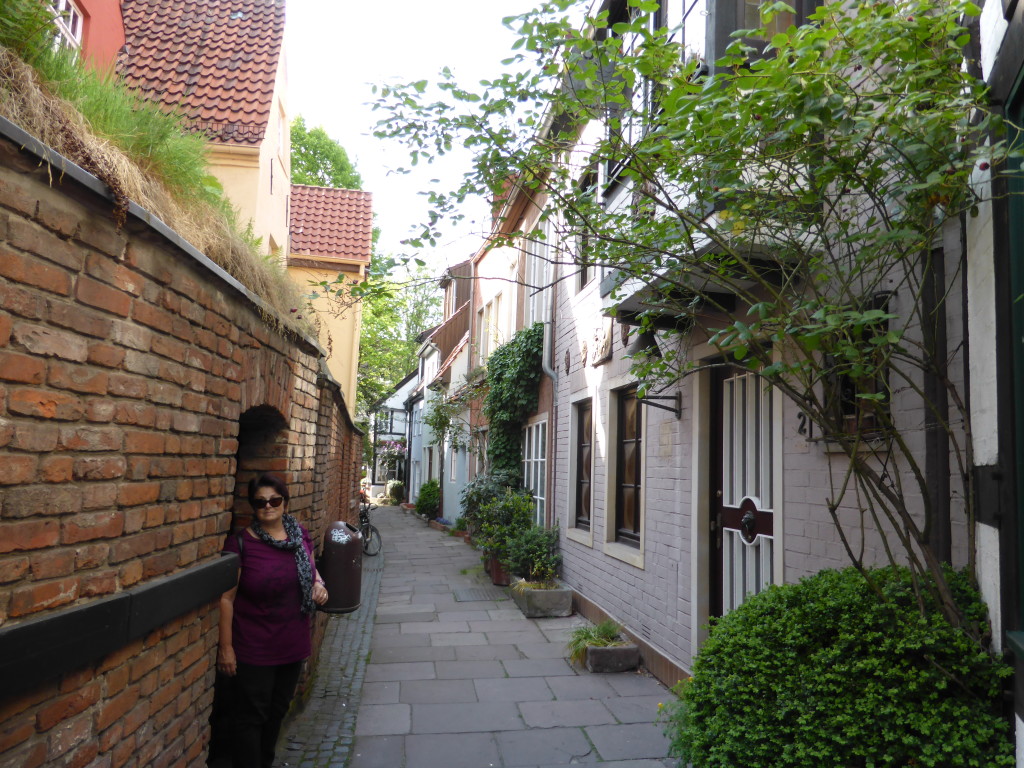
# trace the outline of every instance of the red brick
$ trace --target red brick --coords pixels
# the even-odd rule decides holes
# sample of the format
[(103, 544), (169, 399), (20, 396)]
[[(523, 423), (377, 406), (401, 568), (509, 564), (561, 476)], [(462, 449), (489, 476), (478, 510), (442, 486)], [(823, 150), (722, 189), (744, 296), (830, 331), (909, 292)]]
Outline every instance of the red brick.
[(3, 757), (5, 761), (5, 765), (14, 766), (18, 766), (18, 768), (38, 768), (46, 764), (48, 749), (46, 742), (41, 740), (36, 741), (25, 745), (13, 753), (4, 752)]
[(123, 431), (119, 427), (79, 426), (72, 427), (61, 427), (59, 435), (59, 446), (65, 450), (76, 451), (121, 451), (124, 442)]
[(14, 174), (9, 177), (0, 178), (0, 202), (4, 206), (29, 216), (35, 215), (39, 195), (35, 190), (29, 187), (29, 181), (31, 177)]
[(5, 518), (24, 518), (63, 514), (80, 511), (82, 502), (82, 490), (74, 486), (31, 485), (14, 487), (3, 490), (3, 508)]
[(94, 741), (88, 741), (76, 749), (74, 753), (65, 758), (65, 768), (86, 768), (87, 765), (91, 768), (101, 768), (96, 765), (91, 765), (93, 760), (99, 755), (99, 745)]
[(41, 356), (55, 357), (76, 362), (84, 362), (87, 357), (88, 346), (86, 340), (76, 334), (44, 326), (21, 323), (14, 326), (13, 336), (16, 341), (25, 347), (28, 352), (34, 355)]
[(0, 346), (7, 346), (10, 339), (12, 327), (12, 318), (7, 312), (0, 312)]
[(117, 485), (113, 483), (90, 483), (83, 486), (82, 491), (82, 510), (86, 511), (112, 507), (116, 503), (117, 493)]
[(190, 348), (178, 341), (164, 336), (154, 336), (151, 349), (154, 353), (174, 360), (180, 363), (185, 361)]
[(75, 459), (73, 469), (73, 477), (77, 480), (108, 480), (123, 477), (126, 470), (126, 459), (122, 456), (97, 456)]
[(147, 508), (144, 525), (145, 528), (151, 528), (161, 525), (165, 522), (166, 516), (165, 509), (161, 506), (152, 506), (154, 507)]
[(126, 250), (128, 239), (124, 233), (117, 229), (110, 217), (86, 216), (81, 218), (75, 233), (75, 238), (103, 253), (121, 258)]
[[(120, 768), (128, 763), (133, 757), (137, 757), (134, 739), (129, 738), (119, 742), (114, 748), (111, 753), (111, 759), (110, 768)], [(144, 764), (136, 762), (135, 765), (142, 765)]]
[(49, 199), (43, 196), (39, 199), (35, 217), (43, 226), (62, 235), (71, 236), (77, 229), (80, 221), (84, 214), (78, 206), (73, 207), (70, 199), (62, 196)]
[(90, 275), (112, 286), (135, 296), (141, 295), (145, 280), (142, 276), (104, 255), (94, 254), (89, 255), (86, 260), (85, 271)]
[(76, 304), (57, 301), (50, 301), (48, 316), (52, 324), (83, 334), (101, 339), (105, 338), (110, 334), (112, 327), (112, 320), (98, 313)]
[(199, 546), (198, 542), (191, 542), (177, 548), (177, 563), (178, 567), (186, 567), (196, 562), (199, 558)]
[(141, 561), (135, 560), (124, 565), (119, 572), (119, 579), (122, 587), (127, 588), (141, 581), (143, 571)]
[(12, 314), (29, 319), (39, 320), (46, 318), (46, 300), (34, 290), (30, 290), (13, 283), (9, 284), (0, 283), (0, 306)]
[(174, 571), (178, 565), (178, 553), (172, 549), (145, 557), (142, 561), (143, 567), (143, 578), (148, 579), (163, 575)]
[(75, 297), (83, 303), (122, 317), (127, 317), (131, 308), (132, 299), (130, 295), (99, 282), (83, 275), (78, 277), (75, 287)]
[(92, 719), (90, 715), (81, 715), (77, 718), (62, 722), (50, 732), (48, 740), (48, 759), (53, 761), (71, 751), (86, 741), (92, 734)]
[(101, 395), (105, 394), (108, 376), (107, 372), (84, 366), (54, 361), (50, 366), (48, 384), (54, 388), (71, 390), (76, 392)]
[(80, 419), (84, 413), (84, 405), (80, 398), (65, 393), (31, 389), (20, 389), (11, 391), (8, 408), (10, 413), (35, 417), (67, 421), (74, 421)]
[(136, 322), (164, 333), (172, 333), (172, 316), (168, 312), (141, 301), (136, 301), (131, 315)]
[(139, 692), (137, 686), (132, 686), (107, 701), (101, 706), (96, 719), (96, 731), (102, 731), (123, 718), (126, 713), (134, 707), (139, 698)]
[(75, 461), (72, 457), (64, 456), (53, 456), (45, 458), (40, 464), (39, 471), (39, 480), (46, 483), (62, 483), (71, 482), (72, 478), (72, 469)]
[(145, 399), (148, 393), (148, 384), (147, 380), (141, 377), (124, 374), (111, 374), (108, 381), (108, 395), (126, 397), (137, 399)]
[(106, 544), (92, 544), (75, 548), (76, 559), (75, 564), (76, 569), (81, 570), (85, 570), (94, 568), (105, 563), (110, 547)]
[(70, 718), (96, 703), (100, 697), (100, 681), (94, 681), (93, 683), (69, 695), (63, 696), (49, 703), (39, 710), (36, 716), (36, 724), (39, 731), (44, 732), (66, 719)]
[(78, 579), (73, 576), (59, 580), (45, 583), (33, 584), (13, 590), (10, 604), (9, 615), (15, 617), (26, 615), (35, 612), (64, 605), (73, 602), (78, 596)]
[(0, 554), (15, 551), (22, 551), (38, 549), (54, 545), (59, 542), (60, 532), (60, 524), (55, 520), (29, 520), (9, 523), (0, 523)]
[(2, 754), (18, 745), (23, 743), (35, 733), (34, 719), (30, 714), (17, 719), (9, 721), (0, 725), (0, 754)]
[(119, 505), (124, 506), (137, 506), (154, 502), (159, 498), (160, 488), (160, 484), (156, 482), (150, 482), (148, 483), (133, 483), (122, 485), (119, 491), (118, 500)]
[(81, 597), (91, 597), (111, 594), (117, 591), (117, 571), (105, 571), (96, 573), (84, 573), (80, 575), (80, 593)]
[(84, 261), (81, 249), (57, 237), (33, 222), (19, 217), (12, 217), (9, 222), (8, 241), (15, 247), (21, 250), (30, 252), (71, 270), (76, 271), (80, 270)]
[(28, 571), (30, 558), (23, 556), (0, 559), (0, 584), (9, 583), (18, 580)]
[(147, 395), (150, 400), (155, 403), (180, 407), (182, 400), (182, 392), (180, 387), (174, 384), (156, 380), (150, 380), (147, 390)]
[(110, 368), (117, 368), (122, 364), (125, 356), (125, 350), (123, 349), (106, 343), (94, 342), (89, 345), (87, 361), (92, 364)]
[(59, 425), (37, 422), (23, 422), (14, 425), (14, 432), (10, 447), (15, 450), (37, 452), (48, 452), (56, 449), (59, 433)]
[(49, 550), (33, 554), (30, 558), (32, 575), (36, 581), (71, 575), (74, 571), (75, 557), (74, 551), (68, 550)]
[(15, 382), (29, 384), (42, 384), (45, 379), (46, 365), (45, 361), (36, 357), (12, 351), (0, 351), (0, 379)]
[(157, 432), (135, 431), (125, 432), (124, 451), (130, 454), (136, 453), (147, 454), (160, 454), (164, 452), (165, 436), (161, 433)]
[(100, 512), (96, 513), (82, 513), (63, 521), (63, 543), (71, 544), (105, 538), (115, 538), (122, 534), (124, 526), (124, 519), (122, 514), (118, 512)]
[(130, 662), (129, 669), (129, 681), (136, 682), (153, 670), (157, 668), (165, 658), (165, 652), (163, 648), (158, 646), (152, 648), (137, 656)]
[(20, 485), (32, 482), (35, 478), (38, 461), (37, 457), (5, 454), (3, 461), (3, 472), (0, 472), (0, 485)]
[(86, 411), (85, 416), (86, 420), (95, 423), (109, 423), (113, 418), (116, 408), (116, 402), (105, 398), (89, 398), (86, 402)]
[(70, 295), (72, 282), (69, 274), (58, 267), (43, 262), (36, 258), (29, 257), (15, 252), (3, 246), (0, 250), (0, 275), (6, 277), (15, 282), (33, 286), (49, 292), (65, 296)]
[(144, 532), (131, 536), (119, 538), (111, 543), (111, 549), (109, 559), (110, 563), (118, 563), (148, 554), (157, 548), (155, 532)]

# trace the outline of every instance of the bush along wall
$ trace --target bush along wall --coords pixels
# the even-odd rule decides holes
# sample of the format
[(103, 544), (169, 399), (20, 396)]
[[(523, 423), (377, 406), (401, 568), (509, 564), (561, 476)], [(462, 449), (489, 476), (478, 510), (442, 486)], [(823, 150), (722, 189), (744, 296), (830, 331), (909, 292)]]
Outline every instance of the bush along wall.
[[(695, 662), (692, 677), (676, 688), (682, 698), (667, 709), (666, 728), (674, 755), (700, 768), (735, 766), (772, 768), (838, 766), (891, 767), (900, 766), (1012, 766), (1014, 762), (1008, 724), (1000, 716), (1002, 683), (1012, 670), (946, 621), (934, 604), (920, 610), (907, 570), (890, 568), (861, 573), (854, 568), (824, 571), (795, 584), (772, 587), (719, 620)], [(949, 574), (957, 602), (975, 628), (986, 623), (986, 609), (965, 575)]]
[(488, 456), (491, 470), (519, 474), (522, 460), (521, 443), (523, 422), (536, 410), (539, 394), (539, 384), (542, 372), (543, 324), (536, 323), (530, 327), (520, 330), (505, 344), (496, 349), (487, 362), (487, 389), (483, 409), (489, 425)]

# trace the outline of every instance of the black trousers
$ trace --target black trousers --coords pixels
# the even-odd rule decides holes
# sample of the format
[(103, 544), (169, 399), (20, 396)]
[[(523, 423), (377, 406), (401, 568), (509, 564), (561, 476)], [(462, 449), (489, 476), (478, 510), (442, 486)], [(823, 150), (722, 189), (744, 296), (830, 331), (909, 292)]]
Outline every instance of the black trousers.
[(271, 768), (282, 721), (287, 712), (298, 681), (302, 665), (300, 661), (288, 664), (273, 666), (257, 666), (238, 663), (234, 684), (232, 720), (232, 758), (234, 768)]

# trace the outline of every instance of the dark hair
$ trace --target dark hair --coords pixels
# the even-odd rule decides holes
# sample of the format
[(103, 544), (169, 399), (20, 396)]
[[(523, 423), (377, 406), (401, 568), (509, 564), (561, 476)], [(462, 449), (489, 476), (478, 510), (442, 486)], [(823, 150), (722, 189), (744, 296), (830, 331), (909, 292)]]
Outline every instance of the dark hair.
[(279, 495), (283, 497), (286, 503), (289, 501), (290, 497), (287, 484), (282, 477), (274, 473), (268, 472), (264, 472), (250, 480), (248, 487), (248, 499), (251, 505), (255, 499), (257, 490), (262, 487), (269, 487), (274, 489)]

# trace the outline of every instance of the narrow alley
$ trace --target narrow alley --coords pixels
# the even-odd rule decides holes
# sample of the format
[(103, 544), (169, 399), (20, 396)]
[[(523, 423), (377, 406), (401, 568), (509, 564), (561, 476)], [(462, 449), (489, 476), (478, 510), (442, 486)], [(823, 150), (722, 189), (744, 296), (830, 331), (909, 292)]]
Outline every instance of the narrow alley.
[(672, 695), (656, 680), (641, 673), (593, 674), (573, 668), (564, 657), (567, 633), (581, 618), (526, 619), (507, 597), (507, 589), (490, 586), (480, 567), (479, 553), (458, 539), (425, 527), (419, 519), (393, 506), (375, 509), (373, 519), (383, 535), (384, 550), (377, 558), (364, 558), (362, 606), (354, 613), (331, 619), (315, 681), (305, 708), (287, 729), (278, 751), (278, 765), (293, 768), (487, 768), (501, 766), (536, 768), (595, 763), (612, 768), (664, 768), (676, 762), (666, 758), (668, 743), (656, 722), (659, 704)]

